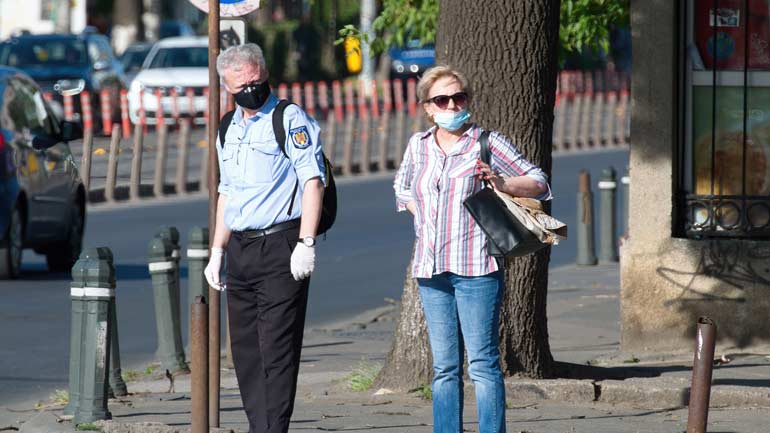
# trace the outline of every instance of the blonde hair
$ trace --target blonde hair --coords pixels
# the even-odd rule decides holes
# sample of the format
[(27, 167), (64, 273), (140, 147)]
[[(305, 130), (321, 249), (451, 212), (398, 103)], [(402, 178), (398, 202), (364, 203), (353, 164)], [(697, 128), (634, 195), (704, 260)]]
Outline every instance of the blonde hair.
[(468, 79), (460, 72), (446, 65), (438, 65), (426, 70), (420, 79), (417, 85), (417, 95), (420, 102), (424, 103), (428, 102), (429, 92), (432, 86), (440, 79), (447, 77), (451, 77), (457, 80), (464, 92), (467, 93), (469, 99), (472, 99), (472, 91)]

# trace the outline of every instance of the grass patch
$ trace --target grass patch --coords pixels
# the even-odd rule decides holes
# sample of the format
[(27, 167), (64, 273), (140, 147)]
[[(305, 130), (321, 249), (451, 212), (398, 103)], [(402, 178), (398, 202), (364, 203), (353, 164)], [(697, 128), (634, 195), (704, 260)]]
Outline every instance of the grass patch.
[(94, 431), (101, 432), (102, 430), (98, 425), (91, 423), (82, 423), (84, 424), (79, 424), (74, 428), (79, 431)]
[(348, 378), (348, 384), (351, 390), (356, 391), (368, 391), (372, 386), (376, 377), (382, 367), (377, 364), (370, 364), (362, 362), (353, 372)]
[(624, 360), (623, 363), (628, 364), (639, 363), (640, 361), (641, 360), (633, 355), (632, 354), (631, 358)]
[(429, 401), (433, 400), (432, 399), (432, 389), (430, 385), (428, 384), (424, 384), (417, 388), (416, 388), (410, 392), (415, 392), (418, 396), (424, 400)]
[(133, 370), (126, 370), (122, 372), (122, 377), (125, 382), (130, 382), (135, 381), (139, 378), (141, 374), (139, 371)]
[(59, 405), (65, 405), (69, 403), (69, 397), (68, 390), (57, 389), (48, 397), (52, 404)]
[(155, 371), (155, 367), (152, 365), (149, 366), (148, 365), (144, 371), (145, 376), (146, 375), (152, 375)]

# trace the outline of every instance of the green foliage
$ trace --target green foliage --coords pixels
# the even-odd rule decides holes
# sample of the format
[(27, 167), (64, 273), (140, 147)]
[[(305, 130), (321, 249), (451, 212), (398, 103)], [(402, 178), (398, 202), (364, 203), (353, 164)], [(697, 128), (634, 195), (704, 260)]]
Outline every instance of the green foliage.
[[(373, 54), (379, 53), (391, 46), (402, 46), (411, 39), (419, 39), (423, 44), (435, 42), (439, 8), (439, 0), (383, 0), (381, 13), (373, 22), (373, 37), (363, 33), (354, 25), (346, 25), (339, 30), (338, 45), (347, 36), (357, 37), (371, 46)], [(586, 47), (596, 50), (601, 48), (608, 52), (610, 31), (613, 26), (625, 27), (629, 25), (629, 0), (562, 0), (560, 15), (560, 40), (564, 51), (579, 51)]]
[(56, 389), (49, 397), (49, 399), (53, 404), (58, 405), (65, 405), (69, 403), (69, 395), (67, 390), (60, 389)]
[(424, 384), (419, 387), (411, 390), (409, 391), (415, 393), (421, 398), (424, 400), (428, 401), (432, 400), (432, 390), (431, 385), (427, 384)]
[(392, 46), (402, 46), (411, 39), (419, 39), (422, 44), (435, 42), (439, 8), (438, 0), (383, 0), (380, 14), (372, 23), (373, 35), (364, 34), (355, 25), (346, 25), (339, 30), (340, 39), (335, 42), (339, 45), (346, 36), (352, 36), (360, 39), (371, 46), (372, 55), (382, 52)]
[(362, 362), (348, 378), (348, 383), (351, 390), (356, 391), (366, 391), (370, 389), (375, 379), (381, 368), (381, 366), (377, 364), (372, 365)]
[(629, 0), (562, 0), (560, 15), (560, 40), (562, 48), (568, 52), (581, 51), (585, 46), (597, 52), (600, 48), (609, 53), (609, 37), (610, 31), (614, 26), (625, 27), (629, 26)]
[(633, 355), (631, 355), (631, 358), (624, 360), (623, 363), (630, 364), (635, 363), (639, 363), (640, 361), (641, 360)]
[(135, 370), (124, 370), (122, 373), (122, 377), (125, 382), (131, 382), (137, 380), (141, 374), (141, 373)]
[(76, 426), (76, 430), (81, 431), (94, 431), (101, 432), (102, 430), (98, 425), (91, 423), (82, 423), (84, 424), (79, 424)]

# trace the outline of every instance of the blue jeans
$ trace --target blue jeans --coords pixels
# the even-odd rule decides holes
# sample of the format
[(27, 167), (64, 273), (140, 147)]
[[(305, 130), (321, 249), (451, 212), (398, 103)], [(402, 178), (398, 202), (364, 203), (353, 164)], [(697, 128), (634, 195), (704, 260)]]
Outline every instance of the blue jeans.
[(432, 384), (434, 433), (462, 433), (463, 391), (463, 345), (468, 349), (469, 374), (475, 388), (480, 433), (505, 433), (505, 393), (499, 353), (499, 315), (504, 285), (499, 272), (477, 277), (466, 277), (447, 272), (428, 278), (417, 278), (419, 290), (427, 322), (433, 358), (434, 379)]

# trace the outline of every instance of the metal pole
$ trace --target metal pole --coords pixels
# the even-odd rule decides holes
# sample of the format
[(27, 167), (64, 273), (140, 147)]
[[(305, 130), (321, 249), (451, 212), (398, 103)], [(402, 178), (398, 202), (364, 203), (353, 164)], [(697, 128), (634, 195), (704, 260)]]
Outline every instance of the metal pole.
[(81, 254), (79, 260), (74, 264), (71, 272), (72, 276), (72, 281), (70, 286), (72, 310), (71, 311), (71, 325), (69, 371), (69, 402), (63, 411), (65, 419), (71, 419), (77, 409), (82, 388), (82, 369), (84, 318), (86, 311), (86, 306), (83, 296), (83, 290), (87, 273), (86, 262), (89, 250), (84, 250)]
[(119, 124), (112, 128), (109, 151), (105, 190), (105, 200), (111, 202), (115, 200), (115, 188), (116, 188), (119, 152), (121, 136), (121, 128)]
[(190, 307), (191, 366), (192, 373), (191, 378), (191, 433), (208, 433), (209, 429), (208, 374), (208, 312), (204, 296), (197, 296)]
[(616, 195), (617, 187), (615, 168), (609, 167), (602, 171), (602, 177), (598, 184), (600, 191), (600, 236), (600, 245), (599, 260), (604, 263), (613, 262), (618, 262), (616, 231)]
[(155, 173), (153, 189), (153, 193), (155, 197), (162, 197), (164, 193), (167, 156), (167, 135), (168, 127), (161, 119), (160, 123), (156, 127), (157, 143), (155, 161)]
[[(216, 67), (216, 59), (219, 53), (219, 0), (209, 0), (208, 28), (209, 32), (209, 102), (208, 153), (209, 159), (208, 172), (209, 212), (208, 219), (210, 232), (215, 234), (216, 226), (216, 210), (218, 198), (217, 188), (219, 181), (218, 165), (216, 151), (216, 144), (220, 115), (220, 82)], [(209, 372), (208, 376), (209, 384), (209, 427), (219, 427), (220, 423), (219, 417), (220, 405), (219, 399), (220, 375), (220, 292), (213, 288), (209, 287), (209, 341), (208, 362)], [(212, 235), (209, 240), (209, 248), (213, 239)]]
[(179, 321), (174, 318), (174, 292), (176, 268), (173, 256), (173, 245), (169, 239), (158, 237), (153, 237), (148, 246), (148, 267), (151, 275), (154, 297), (158, 345), (157, 355), (160, 359), (162, 367), (172, 373), (181, 372), (190, 372), (185, 361), (184, 352), (181, 342), (181, 333)]
[[(112, 395), (116, 397), (128, 396), (128, 392), (126, 384), (122, 377), (121, 359), (120, 355), (116, 297), (114, 295), (110, 300), (110, 359), (109, 387), (112, 391)], [(114, 258), (111, 250), (107, 247), (99, 247), (97, 250), (99, 257), (107, 260), (110, 266), (114, 269)], [(113, 281), (115, 288), (117, 281)], [(117, 276), (113, 273), (114, 278)]]
[(593, 200), (590, 184), (590, 173), (586, 170), (581, 170), (579, 177), (579, 191), (577, 195), (577, 215), (578, 219), (577, 230), (577, 265), (590, 266), (597, 264), (597, 259), (595, 254), (594, 233)]
[(180, 122), (180, 129), (177, 146), (178, 150), (177, 159), (176, 184), (176, 195), (187, 194), (187, 182), (189, 145), (190, 123), (190, 119), (182, 119)]
[(144, 133), (141, 123), (136, 123), (134, 131), (134, 142), (133, 146), (131, 170), (130, 177), (129, 196), (131, 200), (140, 200), (141, 174)]
[(112, 418), (107, 406), (108, 380), (108, 374), (110, 359), (110, 319), (109, 310), (110, 298), (115, 296), (115, 271), (111, 263), (96, 249), (90, 249), (80, 257), (85, 257), (85, 262), (81, 266), (85, 268), (84, 285), (79, 295), (83, 297), (86, 305), (84, 315), (84, 333), (82, 363), (83, 384), (73, 421), (75, 425)]
[(707, 423), (711, 386), (716, 334), (716, 325), (707, 317), (699, 317), (697, 324), (697, 328), (695, 354), (693, 364), (692, 379), (688, 412), (688, 418), (687, 433), (705, 433), (707, 429)]

